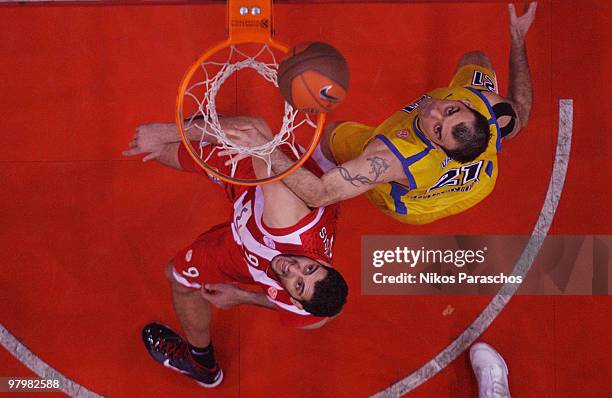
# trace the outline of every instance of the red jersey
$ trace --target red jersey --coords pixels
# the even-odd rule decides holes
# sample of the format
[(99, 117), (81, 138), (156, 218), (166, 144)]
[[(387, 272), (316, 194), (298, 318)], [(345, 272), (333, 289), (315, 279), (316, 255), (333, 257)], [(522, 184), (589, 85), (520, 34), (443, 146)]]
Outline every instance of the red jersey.
[[(322, 318), (315, 317), (294, 305), (271, 269), (270, 262), (276, 255), (285, 254), (307, 256), (316, 260), (331, 263), (337, 216), (337, 205), (314, 209), (297, 223), (289, 228), (271, 228), (266, 226), (263, 220), (264, 197), (262, 188), (239, 186), (221, 183), (215, 178), (212, 179), (224, 186), (228, 197), (233, 203), (232, 219), (230, 224), (213, 228), (214, 236), (203, 235), (192, 245), (176, 256), (174, 262), (176, 280), (187, 286), (198, 288), (204, 283), (212, 283), (224, 281), (213, 277), (217, 271), (231, 281), (235, 281), (259, 285), (268, 298), (278, 309), (283, 323), (295, 326), (302, 326), (320, 321)], [(179, 160), (183, 170), (206, 174), (199, 166), (195, 164), (182, 145), (179, 154)], [(242, 178), (246, 175), (253, 176), (251, 159), (245, 159), (239, 163), (236, 173)], [(198, 249), (217, 252), (212, 260), (211, 254), (193, 252)], [(314, 163), (310, 162), (308, 168), (312, 171), (321, 174)], [(198, 270), (207, 267), (215, 262), (217, 270)], [(219, 158), (218, 164), (213, 166), (223, 168), (225, 159)], [(227, 228), (231, 229), (231, 234), (223, 231)]]

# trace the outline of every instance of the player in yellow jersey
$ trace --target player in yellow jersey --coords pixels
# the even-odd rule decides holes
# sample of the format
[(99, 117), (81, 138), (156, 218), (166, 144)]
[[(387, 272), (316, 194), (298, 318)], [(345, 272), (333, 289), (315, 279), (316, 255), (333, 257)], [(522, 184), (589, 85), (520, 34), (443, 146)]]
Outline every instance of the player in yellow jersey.
[[(473, 206), (484, 198), (493, 190), (498, 173), (497, 156), (502, 140), (515, 136), (527, 123), (531, 109), (532, 98), (531, 81), (526, 55), (525, 38), (535, 16), (536, 2), (530, 4), (524, 15), (517, 17), (513, 4), (509, 6), (511, 39), (510, 62), (510, 81), (507, 99), (499, 95), (496, 77), (490, 61), (484, 53), (476, 51), (465, 54), (460, 61), (455, 75), (448, 87), (433, 90), (394, 114), (376, 128), (353, 122), (330, 124), (322, 140), (319, 154), (334, 163), (334, 167), (320, 178), (302, 168), (284, 179), (284, 183), (311, 207), (323, 206), (365, 193), (374, 205), (400, 221), (413, 224), (424, 224), (460, 212)], [(259, 122), (258, 126), (246, 125), (228, 133), (236, 140), (247, 145), (259, 145), (271, 136), (270, 130)], [(272, 166), (275, 172), (281, 172), (292, 164), (280, 150), (272, 153)]]

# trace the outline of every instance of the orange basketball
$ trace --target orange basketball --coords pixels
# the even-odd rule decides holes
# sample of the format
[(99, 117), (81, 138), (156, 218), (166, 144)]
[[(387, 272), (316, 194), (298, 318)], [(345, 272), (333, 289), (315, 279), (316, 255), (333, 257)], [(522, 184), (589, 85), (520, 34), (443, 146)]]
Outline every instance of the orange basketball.
[(340, 52), (330, 45), (322, 42), (309, 42), (300, 44), (291, 49), (287, 57), (281, 61), (278, 71), (278, 82), (279, 88), (286, 101), (296, 109), (311, 113), (328, 112), (340, 104), (345, 98), (349, 83), (349, 75), (348, 64)]

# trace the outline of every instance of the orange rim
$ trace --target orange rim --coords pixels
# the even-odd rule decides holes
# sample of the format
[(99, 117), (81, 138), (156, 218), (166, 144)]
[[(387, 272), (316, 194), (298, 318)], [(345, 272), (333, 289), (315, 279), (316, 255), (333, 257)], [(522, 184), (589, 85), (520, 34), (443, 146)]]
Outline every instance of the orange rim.
[[(239, 185), (252, 186), (275, 182), (289, 175), (302, 166), (314, 151), (322, 135), (326, 114), (321, 112), (317, 116), (317, 126), (308, 150), (289, 168), (279, 174), (262, 179), (248, 180), (236, 178), (219, 173), (200, 158), (185, 132), (183, 109), (184, 94), (191, 79), (202, 63), (218, 52), (232, 45), (251, 43), (267, 45), (284, 53), (288, 52), (291, 47), (272, 39), (272, 0), (241, 0), (239, 4), (237, 0), (228, 0), (228, 38), (204, 52), (189, 68), (185, 74), (179, 87), (176, 104), (176, 122), (183, 144), (194, 161), (207, 172), (225, 182)], [(245, 16), (240, 13), (240, 7), (246, 7), (250, 10), (254, 7), (259, 7), (260, 12), (256, 15), (249, 14)]]

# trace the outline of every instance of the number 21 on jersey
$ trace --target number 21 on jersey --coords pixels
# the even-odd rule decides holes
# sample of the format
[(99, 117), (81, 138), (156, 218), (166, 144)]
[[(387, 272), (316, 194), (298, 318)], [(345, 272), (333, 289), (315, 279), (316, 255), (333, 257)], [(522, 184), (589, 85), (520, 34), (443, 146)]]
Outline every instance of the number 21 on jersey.
[(428, 192), (437, 189), (448, 186), (466, 185), (471, 182), (479, 180), (481, 169), (482, 169), (483, 161), (481, 161), (474, 163), (461, 166), (463, 167), (450, 169), (444, 173), (436, 183), (432, 187), (428, 189)]

